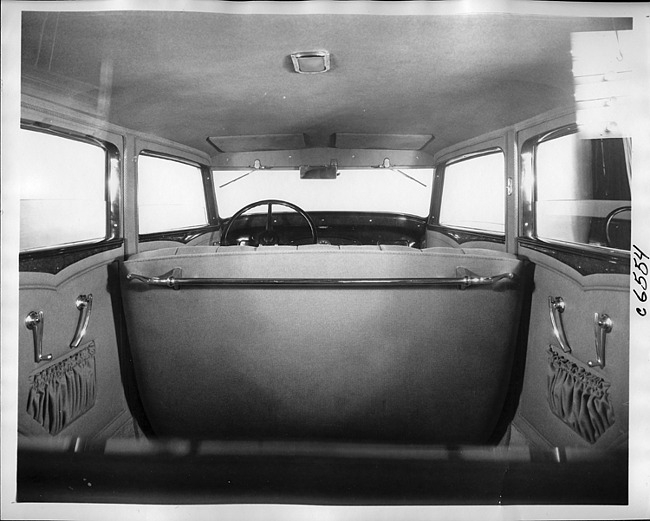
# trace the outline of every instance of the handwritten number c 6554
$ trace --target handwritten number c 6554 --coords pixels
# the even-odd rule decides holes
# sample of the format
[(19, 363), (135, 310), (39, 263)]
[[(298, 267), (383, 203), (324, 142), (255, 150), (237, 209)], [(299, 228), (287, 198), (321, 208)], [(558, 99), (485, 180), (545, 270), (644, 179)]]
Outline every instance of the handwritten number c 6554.
[[(636, 245), (633, 245), (634, 253), (634, 270), (632, 274), (635, 282), (641, 290), (640, 294), (637, 287), (632, 289), (639, 302), (645, 303), (647, 300), (648, 283), (646, 277), (649, 273), (648, 264), (642, 260), (645, 259), (650, 259), (647, 254)], [(637, 307), (636, 311), (639, 316), (646, 316), (647, 312), (646, 308)], [(637, 271), (641, 273), (641, 275), (637, 275)]]

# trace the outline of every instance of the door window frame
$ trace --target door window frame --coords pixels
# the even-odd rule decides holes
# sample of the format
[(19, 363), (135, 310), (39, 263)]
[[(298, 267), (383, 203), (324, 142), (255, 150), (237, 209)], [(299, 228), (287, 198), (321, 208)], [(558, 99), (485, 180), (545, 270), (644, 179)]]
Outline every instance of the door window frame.
[[(212, 173), (210, 166), (193, 158), (188, 158), (179, 153), (165, 151), (143, 144), (136, 152), (136, 193), (137, 191), (137, 161), (140, 156), (145, 156), (177, 162), (199, 168), (202, 177), (203, 193), (208, 223), (197, 226), (192, 226), (187, 228), (167, 230), (143, 234), (138, 233), (138, 242), (147, 242), (165, 240), (179, 241), (186, 244), (193, 239), (205, 233), (220, 230), (220, 220), (217, 213), (216, 202), (214, 197)], [(137, 207), (138, 193), (135, 197), (136, 205), (136, 228), (140, 219), (137, 213)]]
[[(508, 149), (508, 131), (506, 129), (481, 137), (480, 141), (471, 141), (443, 150), (435, 156), (435, 168), (431, 206), (427, 229), (445, 234), (460, 244), (473, 241), (491, 242), (506, 245), (510, 226), (508, 215), (510, 210), (506, 187), (507, 179), (511, 177), (509, 166), (510, 156)], [(454, 163), (492, 153), (497, 151), (502, 152), (504, 160), (503, 186), (504, 210), (504, 232), (500, 232), (440, 224), (440, 213), (444, 188), (445, 167)]]
[(630, 274), (630, 251), (586, 244), (570, 243), (546, 238), (542, 239), (537, 237), (535, 231), (535, 148), (541, 142), (576, 132), (578, 128), (573, 115), (568, 114), (517, 128), (517, 144), (520, 151), (519, 160), (520, 165), (519, 208), (519, 229), (517, 242), (519, 247), (529, 248), (554, 257), (584, 275), (600, 273), (611, 273)]
[(80, 260), (105, 251), (119, 248), (123, 245), (122, 226), (122, 188), (123, 184), (122, 173), (121, 151), (117, 144), (120, 140), (115, 136), (109, 134), (103, 139), (61, 126), (40, 123), (35, 120), (23, 119), (20, 126), (22, 130), (39, 132), (100, 147), (105, 151), (105, 164), (104, 187), (106, 198), (106, 225), (104, 237), (99, 239), (90, 239), (68, 244), (61, 244), (36, 248), (19, 252), (19, 271), (42, 271), (50, 273), (57, 273), (66, 267)]

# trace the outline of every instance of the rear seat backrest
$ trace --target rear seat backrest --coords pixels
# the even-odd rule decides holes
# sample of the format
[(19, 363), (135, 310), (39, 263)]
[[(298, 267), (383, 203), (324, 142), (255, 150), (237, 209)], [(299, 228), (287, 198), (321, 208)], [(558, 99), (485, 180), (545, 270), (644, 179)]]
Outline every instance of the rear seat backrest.
[(231, 285), (169, 288), (126, 278), (131, 273), (154, 278), (181, 267), (183, 278), (324, 279), (457, 277), (458, 266), (485, 277), (519, 270), (522, 263), (513, 256), (492, 251), (439, 248), (419, 250), (406, 247), (309, 245), (297, 247), (184, 247), (140, 253), (122, 264), (121, 274), (124, 309), (137, 385), (149, 422), (159, 436), (211, 439), (256, 439), (359, 440), (396, 443), (487, 443), (501, 412), (512, 365), (522, 292), (516, 285), (471, 287), (453, 286), (392, 286), (352, 287), (339, 284), (268, 287)]

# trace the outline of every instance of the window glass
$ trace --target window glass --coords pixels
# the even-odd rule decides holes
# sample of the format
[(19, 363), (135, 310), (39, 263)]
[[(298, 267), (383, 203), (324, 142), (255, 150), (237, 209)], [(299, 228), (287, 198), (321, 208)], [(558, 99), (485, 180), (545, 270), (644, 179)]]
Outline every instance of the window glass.
[(484, 231), (504, 233), (505, 209), (505, 192), (504, 188), (505, 168), (504, 154), (501, 150), (446, 164), (444, 171), (444, 179), (439, 222), (443, 225), (473, 229)]
[(24, 129), (20, 129), (20, 156), (23, 169), (20, 173), (20, 251), (52, 247), (102, 239), (106, 237), (107, 223), (106, 178), (106, 151), (100, 146), (60, 136)]
[(622, 139), (581, 139), (575, 133), (540, 142), (535, 151), (536, 196), (535, 209), (537, 237), (567, 242), (625, 249), (630, 248), (630, 191), (626, 156), (630, 149)]
[[(433, 168), (387, 168), (365, 169), (339, 169), (336, 179), (301, 179), (299, 169), (239, 170), (215, 170), (214, 175), (217, 204), (221, 217), (228, 217), (249, 203), (265, 199), (281, 199), (296, 204), (306, 211), (345, 211), (398, 213), (424, 217), (429, 211), (433, 173)], [(266, 207), (259, 207), (250, 212), (266, 212)], [(277, 211), (285, 211), (279, 205)]]
[(202, 175), (199, 167), (168, 159), (144, 155), (140, 155), (138, 159), (138, 199), (139, 233), (143, 234), (182, 229), (205, 225), (208, 221)]

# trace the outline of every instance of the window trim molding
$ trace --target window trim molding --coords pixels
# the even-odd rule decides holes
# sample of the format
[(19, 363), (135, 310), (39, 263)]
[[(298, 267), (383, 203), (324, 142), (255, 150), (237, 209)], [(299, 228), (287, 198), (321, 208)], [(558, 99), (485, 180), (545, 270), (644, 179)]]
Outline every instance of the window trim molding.
[(520, 227), (518, 236), (534, 240), (543, 240), (537, 238), (535, 234), (536, 215), (534, 206), (536, 197), (536, 184), (535, 170), (537, 145), (552, 139), (572, 134), (577, 131), (576, 122), (560, 124), (549, 130), (538, 129), (538, 132), (525, 135), (521, 146), (520, 159), (520, 176), (521, 180), (520, 193)]
[(217, 233), (220, 229), (220, 225), (207, 225), (200, 227), (190, 227), (182, 229), (173, 230), (158, 232), (153, 232), (139, 235), (139, 242), (142, 243), (158, 241), (172, 241), (187, 244), (198, 237), (207, 233)]
[(461, 245), (470, 242), (488, 242), (500, 244), (506, 244), (506, 238), (505, 234), (472, 229), (461, 227), (451, 227), (446, 225), (434, 224), (428, 224), (426, 230), (440, 233), (452, 239), (457, 243)]
[(81, 260), (103, 252), (114, 250), (122, 247), (125, 239), (119, 238), (97, 242), (79, 243), (62, 247), (56, 247), (38, 250), (30, 250), (19, 255), (19, 272), (41, 272), (53, 274), (57, 274), (67, 267)]
[(520, 247), (530, 249), (553, 257), (576, 270), (582, 275), (587, 275), (607, 273), (630, 275), (630, 252), (603, 247), (595, 247), (587, 245), (581, 245), (528, 237), (519, 237), (518, 242)]

